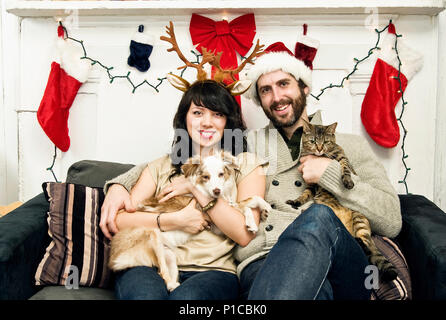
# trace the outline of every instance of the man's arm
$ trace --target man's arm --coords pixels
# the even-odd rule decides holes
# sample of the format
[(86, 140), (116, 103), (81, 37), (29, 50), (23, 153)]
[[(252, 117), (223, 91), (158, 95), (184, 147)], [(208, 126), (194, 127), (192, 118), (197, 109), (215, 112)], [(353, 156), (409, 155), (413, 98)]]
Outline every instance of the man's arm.
[(124, 209), (128, 212), (134, 212), (136, 209), (131, 202), (130, 191), (137, 182), (143, 171), (147, 166), (147, 164), (141, 164), (122, 174), (117, 177), (106, 182), (104, 186), (104, 192), (106, 195), (101, 210), (100, 227), (105, 236), (109, 239), (119, 231), (116, 225), (115, 220), (117, 214), (120, 209)]
[(104, 193), (107, 193), (108, 190), (111, 185), (115, 184), (119, 184), (123, 186), (130, 194), (130, 191), (134, 185), (135, 185), (143, 171), (147, 166), (147, 163), (143, 163), (134, 167), (128, 171), (112, 179), (105, 182), (104, 189)]
[(385, 169), (378, 160), (365, 139), (359, 136), (348, 135), (347, 137), (337, 140), (342, 146), (354, 169), (357, 175), (351, 175), (355, 185), (351, 190), (346, 189), (343, 184), (341, 178), (341, 167), (338, 161), (332, 161), (324, 172), (319, 181), (319, 185), (335, 195), (342, 205), (359, 212), (365, 215), (370, 222), (373, 232), (384, 236), (393, 237), (397, 236), (401, 229), (402, 221), (399, 198), (388, 178)]

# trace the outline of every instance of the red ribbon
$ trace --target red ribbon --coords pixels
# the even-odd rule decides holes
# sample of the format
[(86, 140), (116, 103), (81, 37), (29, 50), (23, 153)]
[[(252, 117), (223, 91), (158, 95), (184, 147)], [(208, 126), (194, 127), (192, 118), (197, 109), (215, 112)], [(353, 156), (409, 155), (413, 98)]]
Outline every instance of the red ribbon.
[[(220, 21), (216, 21), (197, 14), (192, 14), (190, 25), (190, 32), (193, 44), (198, 44), (197, 49), (202, 54), (202, 46), (208, 50), (216, 53), (223, 52), (220, 62), (222, 69), (234, 69), (238, 66), (236, 53), (245, 56), (253, 44), (253, 40), (256, 33), (256, 28), (254, 14), (247, 14), (239, 17), (229, 22), (225, 20)], [(215, 71), (213, 66), (212, 71), (212, 77)], [(227, 84), (233, 82), (229, 80)]]

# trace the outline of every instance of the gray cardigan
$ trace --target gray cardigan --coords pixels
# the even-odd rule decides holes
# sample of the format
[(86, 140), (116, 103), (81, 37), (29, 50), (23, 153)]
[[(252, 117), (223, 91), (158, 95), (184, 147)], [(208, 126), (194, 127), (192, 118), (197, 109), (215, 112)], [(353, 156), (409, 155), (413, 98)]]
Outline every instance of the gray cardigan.
[[(351, 176), (355, 184), (353, 189), (349, 190), (344, 187), (341, 180), (340, 164), (333, 160), (320, 179), (319, 185), (335, 195), (342, 205), (364, 214), (369, 220), (373, 233), (394, 238), (399, 232), (402, 225), (402, 220), (398, 195), (389, 180), (384, 169), (372, 151), (365, 139), (356, 135), (336, 133), (336, 139), (338, 144), (342, 146), (357, 174)], [(299, 164), (299, 158), (293, 161), (289, 150), (285, 142), (271, 122), (267, 127), (251, 132), (248, 136), (249, 151), (254, 152), (269, 161), (269, 166), (266, 178), (266, 200), (272, 205), (273, 209), (266, 221), (261, 221), (257, 236), (245, 247), (236, 246), (234, 256), (239, 263), (237, 270), (238, 276), (247, 264), (266, 255), (275, 243), (280, 235), (291, 222), (304, 210), (309, 206), (311, 202), (299, 209), (294, 209), (285, 203), (287, 200), (297, 198), (307, 186), (297, 168)], [(147, 164), (142, 164), (111, 180), (106, 182), (105, 188), (114, 183), (118, 183), (130, 190), (136, 182)], [(312, 117), (311, 123), (322, 124), (320, 112), (316, 112)]]

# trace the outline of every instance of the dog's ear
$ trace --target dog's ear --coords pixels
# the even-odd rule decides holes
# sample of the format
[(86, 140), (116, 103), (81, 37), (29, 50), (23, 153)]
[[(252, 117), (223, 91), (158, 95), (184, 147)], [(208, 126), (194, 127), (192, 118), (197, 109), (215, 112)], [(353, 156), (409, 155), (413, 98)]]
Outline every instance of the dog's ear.
[(191, 176), (195, 174), (199, 166), (199, 164), (190, 163), (186, 163), (181, 166), (181, 170), (186, 178)]
[(186, 163), (181, 166), (181, 169), (183, 173), (186, 178), (191, 176), (195, 174), (197, 170), (200, 165), (200, 158), (199, 156), (195, 156), (190, 158), (186, 161)]
[(238, 162), (238, 159), (235, 157), (230, 153), (226, 151), (222, 150), (221, 152), (221, 156), (225, 165), (225, 169), (232, 170), (238, 172), (240, 171), (240, 166)]

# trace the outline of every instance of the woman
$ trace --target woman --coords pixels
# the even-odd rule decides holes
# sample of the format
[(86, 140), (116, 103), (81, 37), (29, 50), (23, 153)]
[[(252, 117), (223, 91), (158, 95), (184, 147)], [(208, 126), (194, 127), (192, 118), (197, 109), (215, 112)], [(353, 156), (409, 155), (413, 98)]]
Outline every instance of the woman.
[[(253, 155), (242, 151), (246, 151), (246, 141), (240, 134), (238, 139), (225, 139), (225, 135), (236, 129), (243, 131), (245, 127), (242, 120), (240, 109), (235, 99), (223, 86), (212, 80), (198, 81), (189, 88), (183, 96), (173, 122), (177, 134), (171, 153), (148, 164), (131, 192), (131, 201), (134, 206), (150, 196), (156, 195), (163, 201), (173, 196), (191, 193), (195, 199), (185, 208), (177, 212), (163, 214), (157, 222), (157, 215), (141, 212), (123, 212), (116, 215), (117, 230), (135, 226), (160, 227), (164, 231), (181, 230), (194, 234), (188, 242), (176, 250), (181, 285), (169, 293), (163, 280), (158, 274), (156, 268), (142, 267), (131, 268), (117, 274), (115, 289), (116, 297), (122, 299), (183, 299), (200, 300), (237, 299), (239, 290), (235, 264), (232, 254), (232, 248), (237, 244), (245, 246), (256, 236), (246, 229), (244, 216), (222, 199), (218, 199), (217, 203), (207, 212), (214, 223), (226, 236), (218, 236), (207, 229), (208, 223), (201, 212), (195, 208), (195, 200), (204, 208), (212, 199), (203, 194), (181, 175), (180, 167), (190, 157), (197, 154), (205, 157), (218, 149), (225, 149), (239, 158), (241, 165), (240, 174), (236, 177), (237, 189), (236, 198), (232, 201), (240, 201), (254, 195), (264, 198), (265, 188), (265, 179), (263, 167), (266, 163), (259, 160)], [(259, 210), (253, 210), (256, 222), (259, 225)]]

